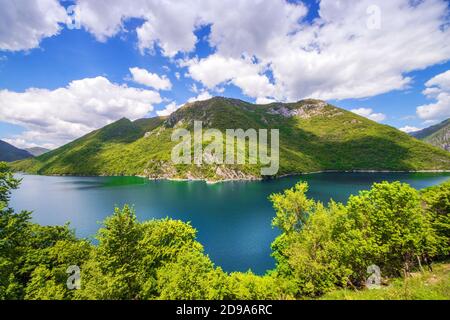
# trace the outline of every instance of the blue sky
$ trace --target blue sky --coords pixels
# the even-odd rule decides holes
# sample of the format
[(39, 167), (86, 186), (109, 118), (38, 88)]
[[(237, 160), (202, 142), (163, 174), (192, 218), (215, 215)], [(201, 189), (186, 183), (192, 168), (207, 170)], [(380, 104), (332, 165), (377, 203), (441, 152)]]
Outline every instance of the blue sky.
[[(377, 1), (361, 1), (358, 5), (344, 4), (334, 1), (273, 1), (261, 2), (250, 0), (240, 1), (235, 15), (229, 14), (230, 6), (221, 8), (209, 1), (195, 1), (188, 7), (169, 6), (153, 8), (151, 1), (138, 0), (135, 8), (126, 1), (99, 2), (42, 0), (43, 6), (12, 7), (9, 1), (0, 0), (0, 29), (0, 102), (0, 138), (21, 147), (36, 146), (56, 147), (89, 131), (124, 116), (135, 118), (169, 113), (186, 102), (218, 95), (237, 98), (251, 102), (294, 101), (309, 97), (317, 97), (380, 122), (406, 130), (426, 127), (450, 116), (450, 67), (449, 6), (447, 1), (430, 0), (420, 4), (405, 6), (409, 1), (395, 0), (390, 5)], [(79, 29), (67, 28), (67, 7), (75, 4), (75, 15), (69, 16), (79, 23)], [(380, 11), (380, 27), (366, 28), (366, 20), (378, 18), (377, 11), (369, 10), (373, 2)], [(137, 68), (143, 72), (140, 78), (130, 72), (130, 68)], [(54, 12), (53, 17), (41, 21), (50, 12)], [(419, 21), (423, 15), (429, 20), (425, 23)], [(33, 32), (34, 38), (26, 37)], [(434, 92), (424, 93), (427, 88)], [(390, 22), (396, 16), (397, 22)]]

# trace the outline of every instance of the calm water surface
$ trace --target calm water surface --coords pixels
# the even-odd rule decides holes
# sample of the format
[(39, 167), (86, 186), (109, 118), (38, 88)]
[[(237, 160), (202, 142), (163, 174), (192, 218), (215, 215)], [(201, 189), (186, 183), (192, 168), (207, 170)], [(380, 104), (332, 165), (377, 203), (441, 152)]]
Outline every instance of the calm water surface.
[(450, 174), (406, 173), (325, 173), (286, 178), (265, 182), (229, 182), (210, 185), (203, 182), (150, 181), (133, 177), (52, 177), (24, 175), (21, 188), (13, 193), (11, 204), (17, 210), (33, 210), (33, 221), (45, 225), (61, 225), (69, 221), (79, 237), (93, 238), (103, 219), (112, 214), (115, 205), (120, 206), (127, 204), (134, 205), (139, 220), (169, 217), (191, 222), (198, 231), (198, 238), (213, 261), (227, 271), (246, 271), (250, 269), (260, 274), (274, 267), (274, 262), (270, 255), (270, 245), (279, 232), (270, 226), (274, 212), (267, 198), (271, 194), (291, 187), (300, 180), (308, 181), (310, 185), (309, 197), (326, 202), (331, 198), (337, 201), (345, 202), (350, 194), (356, 194), (360, 190), (369, 188), (374, 182), (399, 180), (410, 184), (418, 189), (438, 184), (450, 179)]

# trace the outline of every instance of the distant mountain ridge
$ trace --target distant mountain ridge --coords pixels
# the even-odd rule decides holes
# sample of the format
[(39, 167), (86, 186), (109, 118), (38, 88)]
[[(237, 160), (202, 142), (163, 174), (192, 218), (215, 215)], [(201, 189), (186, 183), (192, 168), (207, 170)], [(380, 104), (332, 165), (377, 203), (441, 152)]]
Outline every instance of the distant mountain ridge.
[(131, 121), (125, 118), (90, 133), (68, 144), (33, 159), (24, 160), (13, 164), (15, 169), (32, 173), (70, 175), (132, 175), (143, 176), (154, 179), (199, 179), (212, 181), (260, 179), (260, 165), (205, 165), (176, 165), (171, 162), (171, 150), (177, 143), (171, 141), (171, 133), (178, 128), (192, 130), (194, 121), (202, 121), (204, 128), (215, 128), (223, 132), (227, 129), (280, 129), (280, 169), (277, 176), (332, 170), (340, 171), (367, 170), (415, 171), (422, 170), (450, 170), (450, 154), (446, 152), (414, 138), (392, 127), (377, 123), (319, 100), (304, 100), (294, 103), (275, 103), (264, 105), (257, 105), (234, 99), (217, 97), (209, 100), (186, 104), (168, 117), (160, 117)]
[(412, 132), (411, 135), (416, 138), (420, 139), (445, 150), (450, 151), (450, 118), (438, 124), (424, 129), (416, 132)]
[(28, 152), (34, 156), (36, 157), (41, 155), (50, 151), (50, 149), (48, 149), (40, 147), (33, 147), (29, 148), (23, 149)]
[(0, 161), (4, 161), (9, 162), (20, 160), (33, 157), (33, 155), (27, 151), (17, 148), (14, 146), (4, 141), (0, 140)]

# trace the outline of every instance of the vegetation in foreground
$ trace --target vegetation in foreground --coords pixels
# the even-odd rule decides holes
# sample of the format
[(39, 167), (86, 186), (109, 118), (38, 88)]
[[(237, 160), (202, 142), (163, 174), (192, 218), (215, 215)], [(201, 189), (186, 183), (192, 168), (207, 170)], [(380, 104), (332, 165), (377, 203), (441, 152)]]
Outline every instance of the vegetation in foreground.
[(433, 271), (416, 272), (411, 274), (410, 277), (392, 279), (378, 289), (368, 290), (357, 290), (341, 289), (326, 294), (320, 299), (329, 300), (450, 300), (450, 262), (445, 263), (438, 263), (433, 266)]
[[(407, 185), (398, 182), (374, 184), (373, 188), (350, 198), (347, 205), (331, 201), (327, 206), (306, 197), (307, 183), (301, 183), (283, 193), (270, 196), (276, 212), (273, 224), (283, 232), (273, 243), (273, 254), (277, 262), (276, 268), (261, 277), (250, 272), (230, 274), (215, 266), (204, 252), (201, 244), (196, 241), (196, 231), (190, 224), (169, 219), (138, 222), (132, 208), (128, 206), (115, 210), (114, 214), (105, 220), (97, 235), (98, 245), (94, 245), (83, 239), (77, 239), (68, 225), (52, 227), (30, 223), (31, 212), (16, 213), (8, 206), (10, 191), (18, 187), (19, 183), (3, 162), (0, 167), (0, 299), (300, 299), (311, 298), (442, 299), (450, 299), (448, 288), (449, 264), (435, 264), (431, 262), (448, 259), (450, 244), (450, 182), (419, 192)], [(368, 275), (367, 268), (371, 264), (381, 268), (382, 282), (391, 284), (380, 290), (363, 291)], [(67, 289), (67, 268), (74, 265), (81, 268), (81, 290)]]

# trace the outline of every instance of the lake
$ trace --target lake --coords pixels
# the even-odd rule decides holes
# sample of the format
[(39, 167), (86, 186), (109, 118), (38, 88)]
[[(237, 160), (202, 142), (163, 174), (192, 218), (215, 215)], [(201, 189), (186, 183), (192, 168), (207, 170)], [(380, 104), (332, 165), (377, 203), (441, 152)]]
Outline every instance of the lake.
[(198, 231), (198, 239), (204, 246), (206, 252), (215, 264), (220, 266), (226, 271), (246, 271), (250, 269), (260, 275), (274, 267), (274, 261), (271, 257), (270, 245), (279, 232), (270, 226), (274, 213), (271, 204), (267, 199), (269, 195), (291, 187), (300, 180), (308, 181), (310, 185), (309, 196), (327, 203), (332, 198), (337, 201), (345, 202), (350, 194), (357, 194), (359, 190), (368, 189), (374, 182), (399, 180), (419, 189), (438, 184), (450, 179), (450, 173), (323, 173), (283, 178), (278, 180), (259, 182), (227, 182), (209, 185), (204, 182), (151, 181), (135, 177), (54, 177), (27, 175), (19, 175), (23, 180), (21, 188), (13, 192), (11, 206), (17, 210), (33, 210), (33, 221), (43, 225), (61, 225), (70, 221), (78, 236), (93, 239), (96, 232), (105, 218), (113, 213), (114, 206), (134, 205), (139, 220), (169, 217), (191, 223)]

